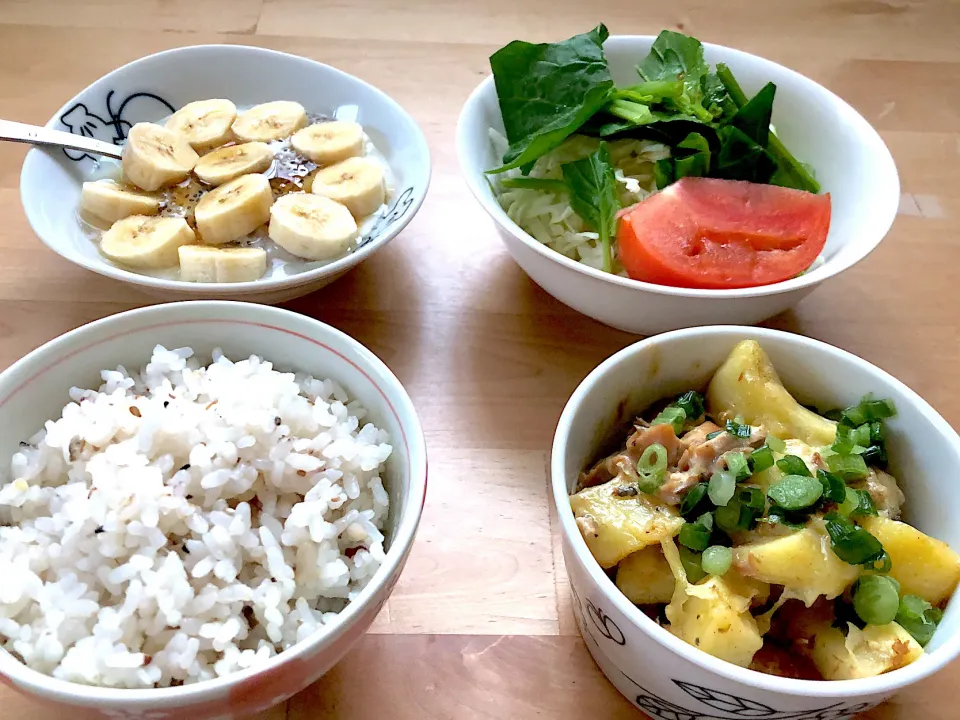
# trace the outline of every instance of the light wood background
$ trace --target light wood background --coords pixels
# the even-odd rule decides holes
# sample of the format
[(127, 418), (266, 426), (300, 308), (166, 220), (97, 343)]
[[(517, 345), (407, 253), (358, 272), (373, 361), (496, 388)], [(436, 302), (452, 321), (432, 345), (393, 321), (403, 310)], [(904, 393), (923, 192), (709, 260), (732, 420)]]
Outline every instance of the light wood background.
[[(545, 294), (513, 263), (458, 174), (453, 139), (460, 104), (488, 71), (487, 56), (509, 40), (555, 41), (605, 21), (613, 34), (652, 33), (668, 27), (762, 55), (809, 75), (853, 104), (879, 130), (897, 160), (903, 191), (899, 218), (876, 253), (769, 325), (815, 337), (859, 354), (907, 382), (955, 424), (960, 420), (960, 320), (960, 4), (955, 0), (677, 0), (405, 0), (141, 0), (0, 0), (0, 117), (41, 124), (75, 93), (120, 64), (159, 50), (197, 43), (243, 43), (284, 50), (335, 65), (379, 86), (407, 108), (427, 133), (435, 171), (429, 197), (409, 228), (390, 246), (334, 285), (288, 306), (332, 324), (358, 338), (387, 362), (409, 389), (426, 428), (431, 468), (430, 493), (420, 532), (403, 577), (371, 633), (322, 681), (260, 720), (389, 717), (399, 720), (498, 718), (620, 719), (641, 717), (598, 672), (576, 631), (548, 495), (546, 464), (555, 422), (569, 393), (599, 361), (637, 339), (578, 316)], [(17, 193), (23, 147), (5, 144), (0, 153), (0, 368), (56, 336), (89, 321), (151, 302), (136, 290), (73, 266), (46, 249), (27, 226)], [(960, 663), (864, 716), (874, 720), (955, 719)], [(54, 720), (52, 712), (0, 688), (0, 716), (12, 720)]]

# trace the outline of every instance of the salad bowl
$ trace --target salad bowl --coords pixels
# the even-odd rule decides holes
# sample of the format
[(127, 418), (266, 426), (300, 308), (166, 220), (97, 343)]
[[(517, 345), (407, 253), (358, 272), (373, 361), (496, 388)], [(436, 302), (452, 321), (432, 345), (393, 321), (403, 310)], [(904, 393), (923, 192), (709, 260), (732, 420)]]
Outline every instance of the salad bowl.
[[(491, 137), (505, 132), (493, 76), (482, 81), (465, 102), (457, 127), (457, 153), (468, 187), (494, 224), (505, 246), (524, 271), (543, 289), (572, 308), (610, 326), (635, 334), (651, 334), (679, 328), (722, 323), (754, 324), (792, 307), (823, 282), (838, 276), (866, 257), (883, 240), (895, 217), (899, 200), (899, 182), (893, 158), (878, 134), (858, 112), (832, 92), (800, 74), (771, 61), (734, 49), (703, 43), (706, 64), (726, 63), (750, 97), (770, 81), (777, 86), (771, 122), (784, 145), (812, 169), (824, 192), (831, 195), (832, 213), (829, 233), (821, 257), (804, 274), (773, 284), (733, 289), (700, 289), (653, 284), (602, 271), (552, 250), (523, 230), (500, 205), (494, 187), (496, 176), (486, 173), (502, 163)], [(654, 36), (610, 36), (602, 46), (616, 87), (624, 87), (638, 82), (636, 65), (652, 48)]]
[(233, 45), (208, 45), (179, 48), (138, 59), (102, 77), (64, 104), (46, 124), (48, 128), (82, 135), (117, 145), (124, 144), (133, 124), (161, 122), (186, 104), (210, 98), (226, 98), (240, 109), (279, 100), (299, 102), (308, 113), (359, 122), (389, 169), (388, 195), (382, 211), (351, 251), (326, 263), (303, 263), (291, 272), (272, 273), (253, 281), (224, 283), (193, 282), (136, 272), (106, 259), (77, 217), (83, 182), (104, 175), (96, 157), (74, 150), (35, 148), (28, 152), (21, 172), (21, 198), (28, 221), (39, 238), (62, 257), (93, 272), (125, 282), (162, 299), (230, 299), (275, 303), (303, 295), (330, 283), (385, 246), (402, 231), (418, 211), (426, 195), (430, 177), (430, 153), (419, 126), (392, 98), (364, 81), (316, 61), (267, 49)]

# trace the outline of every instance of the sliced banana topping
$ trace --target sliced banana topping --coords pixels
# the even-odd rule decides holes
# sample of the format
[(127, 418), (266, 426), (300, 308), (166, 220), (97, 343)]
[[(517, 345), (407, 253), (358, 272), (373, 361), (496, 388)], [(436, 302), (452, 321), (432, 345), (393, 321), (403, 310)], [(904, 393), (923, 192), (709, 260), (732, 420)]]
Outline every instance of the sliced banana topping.
[(357, 238), (358, 228), (354, 218), (346, 207), (326, 197), (304, 193), (292, 193), (279, 198), (270, 210), (269, 237), (278, 245), (296, 256), (311, 260), (324, 260), (334, 258), (344, 253)]
[(385, 197), (384, 169), (377, 161), (367, 158), (353, 157), (330, 167), (319, 170), (313, 179), (312, 192), (334, 200), (346, 206), (356, 219), (363, 218), (376, 211), (383, 204)]
[(233, 134), (241, 141), (246, 142), (256, 141), (267, 142), (286, 138), (307, 125), (307, 118), (305, 108), (298, 103), (290, 101), (274, 101), (255, 106), (240, 114), (232, 125)]
[(189, 103), (173, 114), (164, 124), (167, 129), (181, 134), (194, 149), (201, 153), (220, 146), (232, 139), (231, 127), (237, 115), (237, 109), (232, 101), (224, 99), (211, 99)]
[(362, 126), (352, 121), (331, 121), (311, 125), (296, 132), (291, 139), (291, 144), (295, 151), (320, 165), (329, 165), (340, 162), (348, 158), (361, 155), (363, 151), (364, 138)]
[(194, 232), (183, 218), (173, 217), (157, 217), (136, 215), (116, 221), (101, 237), (100, 249), (103, 254), (113, 261), (133, 268), (144, 269), (157, 269), (177, 266), (179, 247), (197, 242)]
[(260, 248), (215, 248), (196, 245), (184, 245), (179, 248), (180, 279), (185, 281), (219, 283), (247, 282), (259, 279), (266, 271), (267, 258), (264, 250)]
[(195, 216), (197, 229), (204, 243), (218, 245), (239, 240), (270, 219), (270, 209), (273, 202), (273, 194), (267, 178), (258, 174), (248, 174), (235, 179), (212, 190), (201, 198), (195, 209)]
[(122, 152), (122, 168), (124, 179), (143, 190), (154, 191), (164, 187), (176, 184), (187, 178), (200, 157), (183, 136), (156, 124), (148, 123), (138, 123), (131, 128)]
[(83, 183), (80, 198), (80, 215), (93, 224), (108, 227), (116, 221), (132, 215), (153, 216), (160, 212), (161, 198), (157, 195), (140, 191), (120, 184), (112, 180), (101, 180)]
[(202, 182), (212, 185), (221, 185), (245, 174), (265, 172), (271, 165), (274, 158), (273, 152), (267, 144), (260, 142), (250, 142), (220, 148), (202, 156), (194, 168), (194, 173)]

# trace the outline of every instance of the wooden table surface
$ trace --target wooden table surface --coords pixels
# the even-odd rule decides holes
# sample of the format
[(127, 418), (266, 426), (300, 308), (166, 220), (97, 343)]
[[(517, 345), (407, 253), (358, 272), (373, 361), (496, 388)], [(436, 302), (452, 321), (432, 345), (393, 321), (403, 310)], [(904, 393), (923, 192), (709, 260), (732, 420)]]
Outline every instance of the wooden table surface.
[[(806, 74), (848, 100), (879, 130), (897, 160), (903, 191), (898, 219), (886, 241), (869, 258), (768, 325), (808, 335), (852, 351), (891, 372), (925, 396), (953, 425), (960, 421), (960, 383), (950, 381), (960, 359), (960, 6), (956, 0), (680, 0), (673, 2), (605, 0), (340, 0), (0, 0), (0, 117), (42, 124), (70, 97), (113, 68), (146, 54), (183, 45), (230, 42), (284, 50), (331, 64), (379, 86), (409, 110), (425, 131), (433, 156), (433, 183), (422, 210), (397, 240), (338, 283), (287, 306), (339, 327), (375, 351), (397, 374), (416, 402), (427, 434), (431, 469), (430, 493), (418, 537), (404, 574), (370, 634), (322, 681), (261, 718), (394, 718), (398, 719), (642, 718), (598, 672), (576, 631), (548, 491), (546, 464), (555, 423), (568, 395), (596, 363), (637, 339), (579, 316), (545, 294), (513, 263), (460, 177), (452, 139), (461, 102), (488, 71), (488, 55), (509, 40), (555, 41), (605, 21), (614, 34), (653, 34), (666, 27), (765, 56)], [(44, 247), (27, 225), (17, 193), (23, 147), (5, 144), (0, 156), (0, 367), (82, 323), (152, 302), (133, 288), (73, 266)], [(955, 719), (960, 662), (864, 716), (874, 720)], [(0, 686), (0, 717), (10, 720), (54, 720), (51, 711)]]

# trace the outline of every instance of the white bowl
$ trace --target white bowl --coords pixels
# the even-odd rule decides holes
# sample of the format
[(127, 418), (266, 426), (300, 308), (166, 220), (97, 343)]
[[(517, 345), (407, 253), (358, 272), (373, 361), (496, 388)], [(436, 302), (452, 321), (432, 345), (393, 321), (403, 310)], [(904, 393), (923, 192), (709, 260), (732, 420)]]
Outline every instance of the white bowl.
[(338, 621), (259, 666), (217, 679), (180, 687), (155, 689), (114, 689), (70, 683), (29, 669), (0, 648), (0, 682), (43, 700), (101, 713), (106, 717), (182, 720), (231, 719), (258, 712), (286, 699), (323, 676), (359, 640), (386, 601), (404, 566), (422, 512), (427, 482), (426, 452), (422, 428), (411, 400), (396, 377), (372, 352), (341, 332), (315, 320), (285, 310), (245, 303), (200, 301), (160, 305), (126, 312), (83, 326), (40, 347), (0, 374), (0, 458), (7, 463), (21, 441), (41, 428), (45, 420), (59, 417), (71, 386), (98, 387), (101, 368), (143, 366), (157, 342), (169, 348), (189, 346), (208, 361), (213, 349), (220, 346), (231, 359), (260, 354), (281, 370), (306, 371), (318, 377), (333, 377), (368, 408), (372, 421), (389, 431), (394, 449), (383, 478), (391, 500), (385, 562), (355, 600), (342, 611)]
[[(483, 172), (502, 164), (490, 142), (489, 129), (504, 130), (492, 76), (481, 82), (464, 104), (457, 127), (457, 151), (462, 171), (473, 194), (493, 220), (510, 253), (529, 276), (547, 292), (574, 309), (615, 328), (639, 334), (650, 334), (678, 328), (721, 323), (754, 324), (792, 307), (822, 282), (858, 263), (879, 244), (894, 220), (899, 200), (899, 183), (893, 159), (877, 132), (847, 103), (810, 79), (775, 63), (741, 51), (704, 43), (707, 63), (727, 62), (749, 96), (771, 80), (778, 86), (772, 120), (782, 140), (797, 158), (812, 165), (824, 191), (832, 195), (832, 222), (821, 266), (797, 278), (768, 286), (731, 290), (686, 289), (652, 284), (609, 274), (569, 259), (540, 243), (511, 220), (499, 205)], [(636, 65), (649, 52), (654, 36), (611, 36), (603, 46), (616, 85), (625, 86), (637, 83)]]
[(280, 302), (309, 293), (337, 279), (392, 240), (417, 213), (425, 197), (430, 179), (430, 155), (424, 136), (415, 121), (390, 97), (362, 80), (316, 61), (267, 49), (232, 45), (210, 45), (179, 48), (144, 57), (121, 67), (99, 79), (65, 104), (46, 124), (49, 128), (70, 131), (120, 145), (133, 123), (159, 121), (190, 101), (220, 97), (230, 99), (240, 108), (274, 100), (298, 100), (310, 113), (333, 114), (335, 110), (360, 122), (390, 166), (395, 185), (382, 221), (365, 236), (358, 249), (329, 264), (305, 263), (307, 269), (291, 276), (231, 284), (197, 283), (156, 278), (121, 268), (102, 256), (93, 242), (84, 235), (76, 216), (81, 186), (95, 169), (95, 159), (75, 151), (33, 148), (26, 156), (21, 175), (21, 196), (28, 221), (42, 241), (61, 256), (94, 272), (137, 285), (145, 291), (165, 299), (234, 299), (264, 302)]
[(772, 720), (839, 720), (878, 704), (896, 691), (941, 669), (960, 655), (960, 599), (954, 596), (924, 657), (906, 667), (875, 678), (843, 681), (818, 681), (786, 679), (744, 669), (713, 657), (679, 639), (645, 615), (623, 596), (592, 556), (577, 527), (568, 499), (576, 484), (578, 472), (594, 459), (602, 443), (625, 422), (656, 400), (691, 389), (703, 389), (737, 341), (755, 338), (769, 355), (787, 387), (803, 402), (822, 407), (842, 407), (857, 403), (866, 392), (894, 400), (898, 413), (888, 424), (888, 444), (892, 471), (906, 493), (905, 520), (960, 550), (960, 500), (952, 481), (960, 461), (960, 437), (931, 406), (898, 380), (856, 356), (820, 342), (784, 332), (746, 327), (721, 326), (674, 331), (633, 344), (602, 363), (576, 388), (561, 416), (553, 443), (551, 464), (552, 486), (560, 520), (564, 560), (574, 594), (576, 618), (588, 648), (607, 677), (633, 703), (655, 718), (768, 718)]

